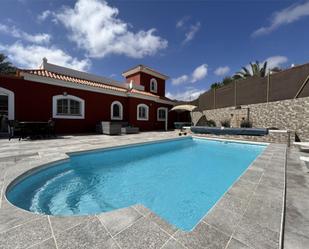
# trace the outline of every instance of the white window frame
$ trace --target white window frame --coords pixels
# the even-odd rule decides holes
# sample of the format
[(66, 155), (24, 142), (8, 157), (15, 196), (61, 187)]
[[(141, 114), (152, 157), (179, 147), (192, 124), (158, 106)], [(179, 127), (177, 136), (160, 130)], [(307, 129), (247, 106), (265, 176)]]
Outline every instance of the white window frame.
[[(157, 93), (157, 80), (154, 78), (153, 77), (150, 81), (150, 91), (156, 93)], [(154, 83), (154, 90), (152, 90), (152, 86)]]
[(3, 95), (8, 96), (8, 120), (14, 120), (15, 118), (15, 96), (14, 92), (8, 89), (0, 87), (0, 95)]
[[(167, 118), (168, 112), (167, 114), (168, 108), (164, 107), (159, 107), (157, 110), (157, 121), (165, 121)], [(163, 119), (159, 117), (159, 114), (160, 110), (164, 110), (165, 112), (165, 118)]]
[[(53, 118), (60, 119), (84, 119), (85, 117), (85, 101), (82, 99), (76, 96), (70, 95), (56, 95), (54, 96), (53, 97), (53, 107), (52, 105), (53, 113)], [(79, 115), (62, 115), (57, 113), (57, 101), (61, 99), (65, 99), (77, 101), (80, 103), (80, 110), (81, 114)]]
[[(114, 101), (113, 103), (112, 101), (111, 108), (111, 120), (122, 120), (123, 118), (123, 107), (122, 103), (118, 101)], [(120, 117), (115, 117), (113, 111), (113, 109), (114, 105), (118, 105), (119, 107), (119, 111)]]
[[(149, 107), (145, 104), (141, 104), (137, 105), (137, 120), (142, 121), (148, 121), (149, 119)], [(139, 117), (139, 108), (142, 107), (146, 108), (146, 118), (143, 118)]]

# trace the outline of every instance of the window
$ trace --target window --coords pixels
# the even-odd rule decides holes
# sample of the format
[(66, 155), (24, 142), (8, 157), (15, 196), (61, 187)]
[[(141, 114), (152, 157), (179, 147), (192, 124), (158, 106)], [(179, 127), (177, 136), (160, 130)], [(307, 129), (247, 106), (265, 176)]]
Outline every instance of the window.
[(111, 105), (111, 119), (114, 120), (122, 120), (123, 116), (123, 108), (122, 104), (118, 101), (114, 101)]
[(149, 116), (149, 107), (147, 105), (143, 104), (139, 104), (137, 107), (137, 120), (142, 120), (147, 121)]
[(166, 119), (167, 108), (163, 107), (159, 107), (161, 108), (158, 108), (157, 113), (157, 120), (160, 121), (165, 121)]
[(53, 96), (53, 118), (74, 119), (83, 119), (84, 117), (84, 100), (75, 96), (69, 95), (56, 95), (58, 96)]
[(155, 92), (156, 94), (157, 90), (157, 83), (156, 79), (152, 78), (150, 81), (150, 90), (151, 92)]

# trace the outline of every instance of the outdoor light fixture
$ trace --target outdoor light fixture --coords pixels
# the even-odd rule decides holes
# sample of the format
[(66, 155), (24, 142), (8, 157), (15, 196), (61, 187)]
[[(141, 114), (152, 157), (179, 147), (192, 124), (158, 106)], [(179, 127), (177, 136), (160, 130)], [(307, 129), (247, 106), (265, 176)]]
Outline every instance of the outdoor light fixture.
[(63, 95), (66, 96), (67, 96), (67, 92), (63, 92)]

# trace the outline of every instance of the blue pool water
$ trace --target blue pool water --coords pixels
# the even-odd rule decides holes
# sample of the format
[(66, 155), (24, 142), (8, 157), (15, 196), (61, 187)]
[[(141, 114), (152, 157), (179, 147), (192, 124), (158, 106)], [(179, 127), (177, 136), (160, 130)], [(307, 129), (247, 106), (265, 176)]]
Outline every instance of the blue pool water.
[(41, 170), (23, 179), (9, 189), (6, 196), (10, 202), (24, 209), (39, 213), (64, 216), (93, 214), (130, 206), (139, 203), (147, 207), (167, 221), (184, 230), (191, 230), (246, 169), (255, 158), (264, 150), (265, 146), (248, 144), (187, 138), (172, 141), (155, 143), (87, 153), (76, 155), (71, 155), (70, 160)]

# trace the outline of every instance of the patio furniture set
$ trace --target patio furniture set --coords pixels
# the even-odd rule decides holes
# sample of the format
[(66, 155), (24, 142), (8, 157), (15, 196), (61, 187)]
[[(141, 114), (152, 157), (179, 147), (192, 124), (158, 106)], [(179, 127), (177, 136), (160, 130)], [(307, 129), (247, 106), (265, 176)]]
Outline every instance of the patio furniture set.
[(51, 136), (56, 137), (55, 130), (55, 123), (56, 122), (51, 119), (46, 122), (42, 121), (26, 121), (20, 122), (16, 120), (9, 120), (8, 122), (9, 140), (15, 136), (19, 138), (19, 140), (29, 137), (32, 139), (51, 137)]
[(129, 123), (125, 122), (115, 122), (103, 121), (105, 122), (100, 122), (100, 123), (97, 127), (97, 132), (104, 134), (111, 135), (130, 134), (134, 134), (139, 133), (139, 128), (130, 126)]

